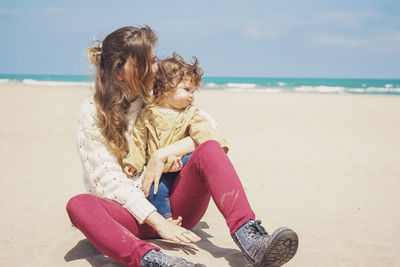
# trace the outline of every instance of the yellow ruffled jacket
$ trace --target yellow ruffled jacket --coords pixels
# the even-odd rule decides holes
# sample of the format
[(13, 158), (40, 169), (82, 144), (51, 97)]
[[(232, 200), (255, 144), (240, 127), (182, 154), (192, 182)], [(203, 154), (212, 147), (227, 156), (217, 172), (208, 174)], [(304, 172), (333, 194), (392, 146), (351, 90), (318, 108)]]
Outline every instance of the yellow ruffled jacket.
[[(154, 105), (147, 105), (142, 110), (130, 135), (129, 142), (129, 154), (123, 160), (123, 166), (130, 163), (136, 170), (136, 174), (141, 173), (145, 164), (147, 163), (153, 153), (158, 149), (162, 148), (186, 137), (190, 136), (198, 145), (203, 143), (208, 140), (216, 140), (226, 152), (228, 151), (227, 142), (205, 117), (199, 113), (199, 109), (192, 105), (181, 111), (176, 111), (158, 107)], [(174, 156), (169, 156), (163, 170), (164, 172), (168, 171), (173, 161), (179, 157)]]

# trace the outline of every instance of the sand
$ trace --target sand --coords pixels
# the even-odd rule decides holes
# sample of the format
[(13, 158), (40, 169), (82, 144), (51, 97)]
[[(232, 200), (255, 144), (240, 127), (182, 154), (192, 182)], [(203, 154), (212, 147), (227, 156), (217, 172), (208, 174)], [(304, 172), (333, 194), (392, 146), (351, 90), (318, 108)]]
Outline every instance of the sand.
[[(287, 226), (296, 230), (301, 239), (297, 256), (285, 266), (400, 266), (400, 157), (400, 96), (273, 93), (255, 93), (214, 91), (199, 91), (196, 103), (217, 120), (230, 145), (229, 155), (239, 174), (255, 213), (269, 232), (280, 226)], [(19, 84), (0, 84), (0, 142), (1, 148), (0, 161), (1, 171), (0, 266), (120, 266), (96, 250), (79, 231), (71, 226), (64, 208), (69, 198), (84, 191), (81, 167), (75, 144), (74, 127), (77, 110), (83, 98), (91, 93), (88, 88), (72, 87), (38, 86)], [(186, 246), (172, 245), (158, 240), (153, 241), (168, 253), (211, 266), (243, 266), (240, 252), (231, 239), (222, 217), (212, 203), (209, 210), (194, 230), (203, 240), (195, 245)]]

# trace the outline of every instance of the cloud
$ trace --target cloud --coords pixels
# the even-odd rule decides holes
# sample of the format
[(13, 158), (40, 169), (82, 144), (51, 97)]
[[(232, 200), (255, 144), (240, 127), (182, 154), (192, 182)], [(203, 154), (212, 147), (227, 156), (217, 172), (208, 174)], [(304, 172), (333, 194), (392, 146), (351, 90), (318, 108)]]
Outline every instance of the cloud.
[(362, 37), (351, 37), (339, 35), (319, 34), (313, 35), (312, 40), (315, 44), (329, 46), (334, 46), (364, 48), (368, 48), (381, 51), (387, 51), (389, 50), (398, 51), (400, 44), (400, 32), (392, 31), (386, 31), (388, 32)]
[[(397, 16), (391, 16), (378, 11), (366, 10), (359, 11), (331, 11), (320, 13), (311, 13), (305, 12), (299, 14), (293, 13), (274, 13), (266, 12), (252, 18), (247, 18), (247, 24), (250, 26), (237, 25), (241, 32), (245, 35), (256, 39), (265, 38), (282, 38), (301, 35), (305, 38), (312, 37), (315, 43), (333, 43), (351, 46), (359, 45), (365, 41), (354, 38), (341, 37), (344, 36), (358, 36), (375, 34), (392, 29), (400, 28), (400, 18)], [(332, 32), (340, 36), (334, 36), (324, 33)], [(235, 23), (239, 24), (239, 22), (231, 22)]]
[(363, 40), (355, 38), (351, 38), (344, 36), (340, 36), (324, 34), (317, 34), (313, 36), (312, 37), (312, 41), (317, 44), (322, 45), (343, 46), (357, 46), (365, 44), (365, 40)]
[(260, 30), (252, 26), (249, 26), (243, 29), (243, 33), (248, 36), (255, 38), (258, 38), (262, 36), (262, 34)]
[(348, 29), (358, 29), (362, 27), (363, 23), (370, 21), (382, 20), (385, 16), (383, 14), (376, 11), (332, 11), (328, 12), (324, 12), (323, 14), (316, 14), (309, 18), (308, 24), (316, 26), (321, 25), (330, 26), (334, 26), (339, 28)]

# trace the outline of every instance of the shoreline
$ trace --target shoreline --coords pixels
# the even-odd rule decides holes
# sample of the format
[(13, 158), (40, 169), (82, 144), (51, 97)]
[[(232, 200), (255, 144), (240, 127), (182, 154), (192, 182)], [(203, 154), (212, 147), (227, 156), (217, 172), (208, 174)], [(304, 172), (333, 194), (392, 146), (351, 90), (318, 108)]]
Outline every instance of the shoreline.
[[(400, 79), (358, 79), (354, 78), (350, 79), (330, 78), (279, 78), (245, 77), (204, 77), (200, 89), (237, 91), (254, 92), (258, 92), (263, 91), (271, 93), (284, 93), (288, 92), (297, 93), (345, 94), (375, 94), (400, 95)], [(0, 74), (0, 83), (20, 83), (28, 85), (58, 86), (79, 87), (93, 87), (95, 79), (93, 76), (77, 75), (11, 75)]]

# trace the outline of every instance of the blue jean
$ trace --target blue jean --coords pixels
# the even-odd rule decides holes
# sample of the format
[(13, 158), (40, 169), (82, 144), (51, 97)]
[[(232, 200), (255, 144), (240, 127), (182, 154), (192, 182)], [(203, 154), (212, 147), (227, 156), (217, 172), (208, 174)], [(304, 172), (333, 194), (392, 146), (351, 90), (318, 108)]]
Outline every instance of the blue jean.
[[(172, 215), (169, 198), (171, 188), (179, 172), (171, 172), (167, 173), (163, 173), (160, 180), (157, 194), (154, 194), (154, 183), (152, 186), (149, 193), (148, 200), (155, 206), (157, 210), (163, 217), (167, 218), (172, 217)], [(190, 158), (191, 153), (181, 158), (184, 167)]]

